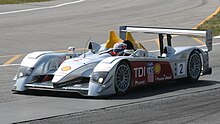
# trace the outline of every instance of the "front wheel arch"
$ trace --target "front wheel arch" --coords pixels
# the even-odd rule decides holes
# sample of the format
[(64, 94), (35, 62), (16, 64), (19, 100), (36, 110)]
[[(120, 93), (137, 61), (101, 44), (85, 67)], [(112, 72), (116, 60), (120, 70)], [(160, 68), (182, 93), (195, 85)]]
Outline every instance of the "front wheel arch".
[(131, 68), (128, 60), (123, 60), (121, 61), (120, 61), (116, 68), (114, 78), (114, 82), (116, 94), (124, 94), (130, 89), (131, 83)]

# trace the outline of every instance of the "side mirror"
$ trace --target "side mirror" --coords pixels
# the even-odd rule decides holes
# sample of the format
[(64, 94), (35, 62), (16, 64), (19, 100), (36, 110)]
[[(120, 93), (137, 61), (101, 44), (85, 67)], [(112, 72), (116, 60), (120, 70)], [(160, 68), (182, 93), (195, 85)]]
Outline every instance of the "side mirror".
[[(69, 47), (68, 48), (68, 52), (71, 53), (76, 54), (73, 56), (77, 57), (78, 55), (75, 50), (75, 47), (71, 46)], [(73, 58), (71, 56), (67, 57), (69, 56), (66, 56), (66, 59)]]
[(68, 46), (68, 51), (71, 52), (75, 52), (75, 47), (71, 46), (69, 48)]

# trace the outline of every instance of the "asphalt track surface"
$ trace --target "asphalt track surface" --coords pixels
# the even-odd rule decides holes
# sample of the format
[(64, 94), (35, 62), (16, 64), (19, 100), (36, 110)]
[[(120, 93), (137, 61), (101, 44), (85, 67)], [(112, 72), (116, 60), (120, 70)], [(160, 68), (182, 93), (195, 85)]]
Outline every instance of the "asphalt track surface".
[[(32, 3), (20, 5), (1, 5), (0, 8), (0, 85), (0, 123), (13, 123), (17, 122), (30, 123), (126, 123), (220, 123), (219, 114), (220, 116), (220, 102), (219, 98), (220, 88), (220, 68), (219, 46), (220, 40), (215, 39), (213, 49), (210, 53), (210, 63), (213, 70), (213, 75), (201, 77), (199, 81), (195, 84), (178, 84), (174, 83), (158, 84), (134, 89), (124, 96), (115, 96), (105, 99), (98, 99), (81, 97), (76, 94), (61, 94), (40, 92), (28, 95), (14, 94), (10, 91), (13, 87), (12, 79), (17, 70), (17, 65), (22, 59), (24, 55), (30, 52), (42, 50), (65, 50), (68, 46), (85, 47), (90, 35), (93, 40), (103, 43), (107, 40), (109, 30), (113, 30), (117, 31), (120, 25), (162, 26), (167, 27), (172, 27), (193, 28), (210, 15), (220, 6), (220, 0), (147, 0), (113, 0), (109, 1), (97, 0), (83, 0), (76, 2), (72, 0), (56, 0), (51, 2), (39, 3)], [(184, 44), (198, 46), (202, 44), (194, 40), (193, 42), (179, 43), (179, 45)], [(157, 43), (153, 42), (146, 47), (153, 50), (157, 48)]]

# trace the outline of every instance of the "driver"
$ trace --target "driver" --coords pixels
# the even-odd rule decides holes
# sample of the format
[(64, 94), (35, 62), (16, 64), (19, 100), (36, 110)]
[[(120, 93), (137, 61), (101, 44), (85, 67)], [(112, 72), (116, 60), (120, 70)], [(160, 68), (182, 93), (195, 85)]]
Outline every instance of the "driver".
[(125, 49), (127, 49), (127, 44), (120, 42), (122, 43), (118, 43), (114, 44), (113, 49), (113, 50), (110, 54), (114, 56), (121, 55), (123, 54)]

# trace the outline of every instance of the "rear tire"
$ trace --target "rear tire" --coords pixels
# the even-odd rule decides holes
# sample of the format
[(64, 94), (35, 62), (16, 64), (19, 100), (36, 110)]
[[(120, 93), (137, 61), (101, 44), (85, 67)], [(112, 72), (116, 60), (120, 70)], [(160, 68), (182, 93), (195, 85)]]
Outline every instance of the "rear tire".
[(131, 73), (129, 65), (127, 64), (128, 63), (123, 61), (119, 63), (116, 69), (115, 76), (115, 80), (114, 78), (115, 84), (115, 89), (117, 94), (123, 94), (129, 89), (131, 80)]
[(200, 55), (198, 51), (197, 50), (193, 50), (195, 51), (192, 51), (188, 59), (187, 68), (187, 76), (186, 80), (189, 82), (195, 82), (199, 79), (201, 72), (202, 63)]

